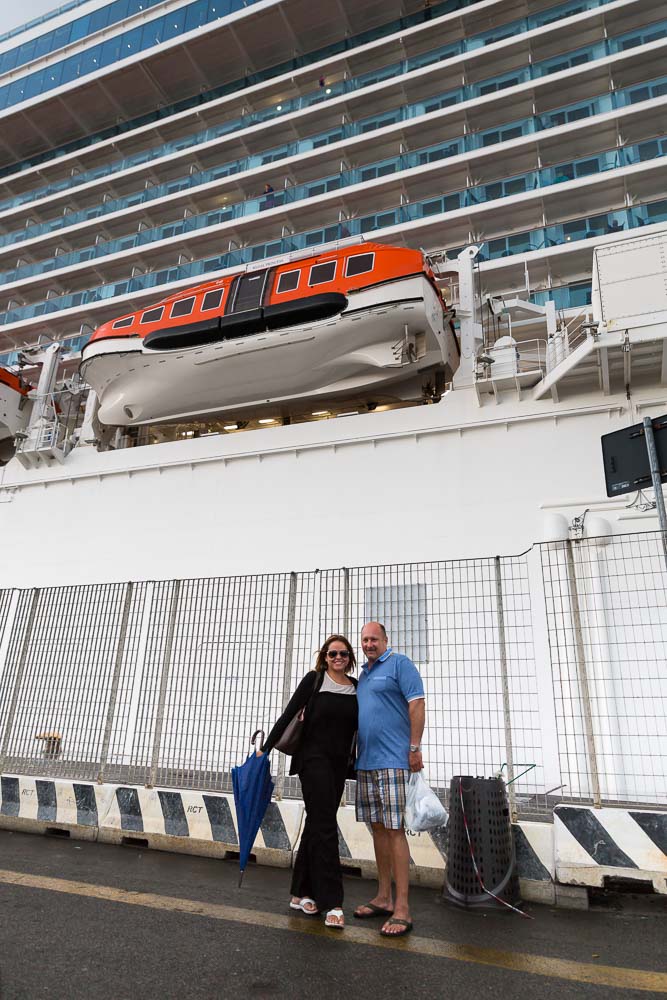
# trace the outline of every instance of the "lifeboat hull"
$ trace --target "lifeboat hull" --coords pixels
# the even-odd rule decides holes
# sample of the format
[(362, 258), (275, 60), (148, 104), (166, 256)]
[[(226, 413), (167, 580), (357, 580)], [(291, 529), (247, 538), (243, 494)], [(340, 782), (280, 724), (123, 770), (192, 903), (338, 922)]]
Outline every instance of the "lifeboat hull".
[(186, 346), (189, 337), (155, 339), (134, 337), (95, 341), (85, 347), (80, 371), (99, 397), (98, 419), (106, 425), (127, 426), (184, 419), (299, 399), (332, 398), (383, 389), (414, 379), (420, 371), (446, 365), (453, 371), (459, 362), (454, 336), (445, 320), (441, 299), (425, 275), (418, 274), (381, 284), (367, 287), (321, 304), (319, 319), (311, 305), (299, 323), (298, 305), (286, 316), (273, 315), (262, 321), (262, 330), (249, 321), (246, 336), (238, 326), (232, 336), (223, 328), (193, 331), (194, 346)]
[(30, 412), (30, 402), (27, 396), (28, 390), (13, 373), (0, 368), (0, 464), (7, 462), (14, 454), (14, 437), (20, 431), (25, 429)]

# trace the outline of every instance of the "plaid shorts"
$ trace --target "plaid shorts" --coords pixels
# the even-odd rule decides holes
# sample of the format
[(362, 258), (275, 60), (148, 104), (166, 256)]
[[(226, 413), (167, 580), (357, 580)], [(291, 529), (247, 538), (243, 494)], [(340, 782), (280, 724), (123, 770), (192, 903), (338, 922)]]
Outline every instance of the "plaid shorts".
[(404, 824), (404, 817), (408, 771), (396, 768), (374, 770), (359, 770), (356, 774), (356, 817), (358, 821), (369, 823), (380, 823), (389, 829), (401, 829)]

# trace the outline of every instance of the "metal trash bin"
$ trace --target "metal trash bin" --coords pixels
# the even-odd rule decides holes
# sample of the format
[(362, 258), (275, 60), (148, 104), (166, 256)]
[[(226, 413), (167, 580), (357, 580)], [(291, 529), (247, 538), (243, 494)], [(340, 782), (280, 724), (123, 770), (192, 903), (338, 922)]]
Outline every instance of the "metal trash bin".
[[(465, 908), (505, 908), (490, 893), (512, 906), (520, 904), (520, 893), (509, 805), (505, 783), (499, 778), (486, 778), (467, 776), (457, 776), (451, 779), (446, 873), (442, 899)], [(487, 892), (483, 889), (475, 872), (465, 827), (463, 809), (467, 823), (471, 844), (480, 877)]]

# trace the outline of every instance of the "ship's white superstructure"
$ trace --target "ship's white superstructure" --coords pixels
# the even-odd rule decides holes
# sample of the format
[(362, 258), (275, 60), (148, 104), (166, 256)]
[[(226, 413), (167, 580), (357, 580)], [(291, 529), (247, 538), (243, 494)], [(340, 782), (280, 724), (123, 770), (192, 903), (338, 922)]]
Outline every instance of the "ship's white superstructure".
[[(665, 408), (666, 363), (660, 336), (592, 328), (592, 253), (662, 233), (667, 215), (664, 156), (667, 151), (667, 23), (662, 5), (649, 0), (536, 2), (342, 3), (324, 11), (289, 0), (112, 4), (87, 1), (0, 41), (0, 252), (2, 364), (17, 365), (20, 350), (61, 342), (59, 383), (35, 410), (39, 369), (32, 375), (34, 416), (0, 485), (3, 536), (22, 539), (47, 508), (67, 536), (74, 518), (91, 558), (74, 549), (4, 570), (8, 579), (102, 579), (240, 571), (374, 561), (377, 532), (390, 560), (524, 549), (561, 515), (567, 525), (586, 508), (598, 512), (613, 533), (655, 526), (655, 515), (606, 500), (598, 452), (600, 434)], [(462, 366), (449, 387), (421, 376), (392, 394), (390, 364), (383, 394), (342, 359), (383, 340), (379, 312), (359, 339), (350, 328), (336, 357), (297, 344), (281, 364), (238, 359), (221, 407), (214, 363), (209, 364), (196, 407), (181, 392), (177, 357), (158, 374), (161, 423), (142, 423), (136, 371), (108, 369), (101, 408), (75, 380), (83, 346), (98, 326), (200, 283), (316, 249), (365, 239), (427, 250), (445, 300), (456, 308)]]

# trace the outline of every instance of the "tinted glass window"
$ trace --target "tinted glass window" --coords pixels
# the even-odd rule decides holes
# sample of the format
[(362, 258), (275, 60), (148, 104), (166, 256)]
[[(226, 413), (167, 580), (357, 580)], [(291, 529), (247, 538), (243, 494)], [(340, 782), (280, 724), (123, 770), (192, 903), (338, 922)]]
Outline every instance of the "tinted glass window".
[(141, 320), (142, 324), (160, 321), (164, 311), (164, 307), (158, 307), (149, 310), (142, 315)]
[(202, 310), (207, 310), (217, 308), (220, 306), (224, 292), (224, 288), (219, 290), (209, 291), (204, 297), (202, 304)]
[(372, 271), (374, 263), (374, 253), (367, 253), (348, 258), (347, 263), (346, 275), (349, 277), (355, 276)]
[(280, 275), (276, 292), (279, 293), (284, 293), (295, 290), (299, 286), (300, 270), (294, 270)]
[(325, 263), (315, 265), (311, 268), (309, 285), (311, 286), (332, 281), (335, 275), (336, 265), (336, 261), (330, 261)]
[(194, 303), (194, 296), (180, 301), (173, 304), (170, 315), (172, 319), (188, 315), (192, 312)]
[(130, 326), (131, 326), (135, 317), (131, 316), (115, 321), (113, 324), (113, 329), (117, 329)]

